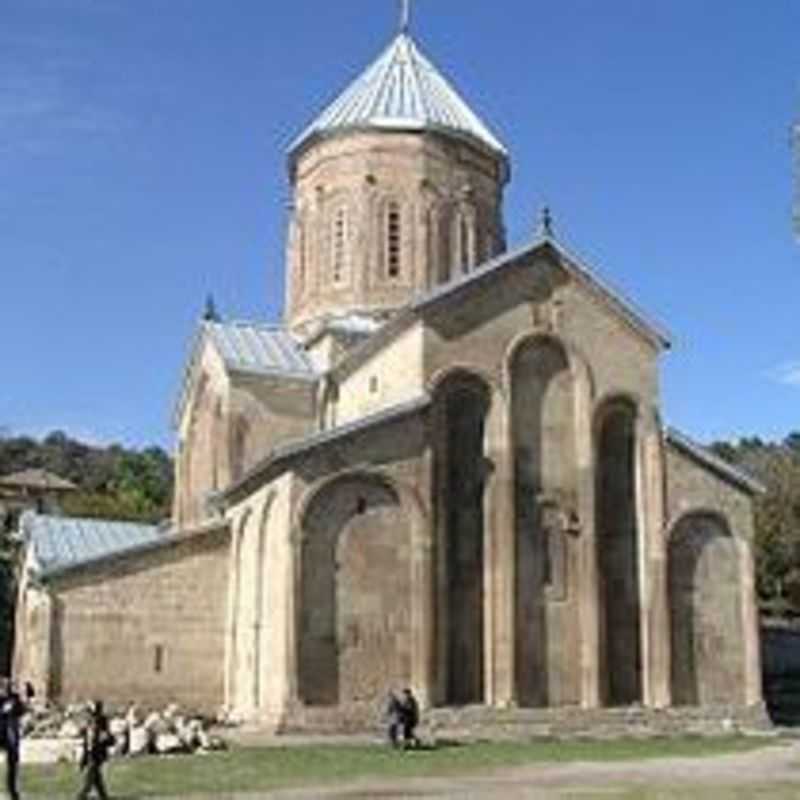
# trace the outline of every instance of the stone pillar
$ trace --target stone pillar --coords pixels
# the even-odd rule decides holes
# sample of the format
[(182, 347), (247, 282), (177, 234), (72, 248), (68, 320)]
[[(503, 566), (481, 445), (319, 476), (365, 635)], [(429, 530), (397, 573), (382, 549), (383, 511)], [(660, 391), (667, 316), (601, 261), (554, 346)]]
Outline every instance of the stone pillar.
[(56, 666), (52, 658), (53, 638), (62, 636), (62, 632), (56, 628), (54, 616), (57, 599), (52, 596), (48, 587), (29, 582), (28, 577), (24, 576), (22, 586), (18, 592), (18, 606), (16, 616), (16, 638), (12, 666), (13, 674), (32, 683), (40, 699), (44, 701), (58, 701), (55, 690), (61, 683), (61, 676), (53, 674)]
[(234, 708), (236, 699), (235, 694), (237, 659), (237, 641), (239, 596), (241, 579), (239, 572), (240, 550), (247, 521), (250, 511), (246, 510), (243, 514), (234, 517), (229, 521), (232, 532), (229, 567), (227, 623), (225, 629), (225, 688), (224, 703), (229, 710)]
[(516, 554), (513, 482), (514, 477), (509, 408), (505, 397), (496, 390), (493, 397), (490, 424), (490, 443), (489, 452), (493, 467), (492, 488), (486, 526), (486, 562), (488, 582), (486, 587), (487, 613), (491, 613), (486, 630), (486, 640), (491, 656), (487, 661), (487, 669), (491, 668), (491, 675), (487, 672), (487, 704), (499, 707), (507, 707), (516, 703), (515, 650)]
[(739, 558), (741, 570), (741, 594), (742, 616), (744, 671), (744, 694), (745, 704), (749, 706), (758, 704), (763, 701), (760, 647), (760, 631), (755, 582), (755, 569), (751, 546), (747, 541), (738, 540)]
[(299, 660), (298, 656), (300, 611), (299, 604), (299, 594), (302, 577), (302, 529), (291, 530), (291, 520), (287, 518), (287, 527), (290, 531), (286, 551), (287, 558), (283, 567), (285, 582), (285, 605), (282, 616), (284, 635), (284, 655), (281, 666), (284, 672), (284, 684), (283, 705), (284, 713), (288, 713), (301, 703), (299, 691)]
[(639, 406), (635, 424), (635, 495), (637, 550), (637, 563), (639, 594), (639, 629), (641, 673), (640, 677), (641, 699), (645, 706), (652, 706), (652, 666), (650, 628), (651, 600), (650, 550), (651, 540), (651, 532), (648, 524), (652, 507), (652, 499), (649, 494), (649, 470), (647, 441), (650, 429), (649, 409)]
[[(429, 708), (434, 704), (436, 695), (436, 675), (434, 667), (435, 653), (435, 572), (433, 542), (429, 537), (423, 535), (412, 544), (412, 582), (413, 592), (411, 613), (413, 637), (412, 646), (411, 680), (420, 704), (424, 708)], [(427, 520), (421, 520), (418, 524), (427, 526)]]
[[(411, 497), (409, 492), (405, 492), (403, 499), (412, 522), (412, 609), (412, 649), (411, 680), (422, 708), (430, 708), (435, 704), (437, 696), (436, 647), (437, 616), (436, 611), (437, 588), (436, 582), (435, 534), (432, 515), (423, 513), (415, 498)], [(423, 478), (419, 485), (432, 486), (434, 457), (431, 445), (422, 460)]]
[(668, 707), (671, 701), (670, 642), (670, 619), (668, 589), (668, 546), (665, 515), (663, 437), (657, 417), (653, 417), (650, 427), (645, 431), (643, 444), (645, 501), (644, 514), (644, 538), (646, 545), (645, 573), (647, 577), (648, 597), (646, 621), (646, 635), (648, 660), (646, 664), (648, 679), (645, 684), (649, 689), (644, 698), (647, 705), (658, 708)]
[(580, 669), (581, 705), (585, 708), (595, 708), (600, 706), (599, 633), (599, 613), (600, 603), (596, 543), (594, 445), (593, 432), (591, 382), (585, 366), (579, 364), (574, 370), (574, 377), (576, 456), (576, 467), (578, 474), (577, 493), (580, 545), (579, 616), (581, 633), (580, 642)]

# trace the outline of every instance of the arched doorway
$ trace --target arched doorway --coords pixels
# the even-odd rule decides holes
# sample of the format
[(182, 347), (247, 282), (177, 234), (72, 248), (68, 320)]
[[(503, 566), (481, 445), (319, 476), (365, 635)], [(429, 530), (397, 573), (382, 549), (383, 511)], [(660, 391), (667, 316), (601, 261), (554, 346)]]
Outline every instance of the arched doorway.
[(742, 615), (741, 567), (737, 544), (723, 518), (715, 514), (699, 512), (685, 515), (673, 529), (668, 552), (668, 570), (672, 653), (671, 672), (672, 700), (674, 705), (707, 705), (744, 703), (744, 667)]
[(600, 611), (600, 678), (605, 704), (612, 706), (628, 705), (642, 701), (641, 614), (636, 480), (636, 408), (630, 401), (620, 399), (607, 403), (597, 416), (596, 467), (596, 521)]
[(301, 700), (308, 705), (331, 705), (364, 702), (383, 696), (388, 687), (404, 685), (410, 682), (411, 642), (410, 615), (410, 543), (411, 521), (394, 488), (380, 476), (359, 474), (344, 476), (323, 487), (309, 502), (303, 516), (302, 531), (299, 643), (299, 688)]
[(575, 704), (580, 701), (579, 623), (576, 585), (579, 553), (577, 541), (567, 533), (569, 520), (577, 514), (577, 472), (576, 467), (574, 382), (564, 348), (554, 340), (540, 338), (528, 341), (516, 350), (510, 364), (514, 477), (516, 560), (516, 678), (518, 702), (524, 706), (551, 706)]
[(440, 663), (443, 668), (441, 687), (442, 701), (447, 705), (461, 705), (484, 702), (484, 499), (488, 470), (485, 454), (485, 430), (491, 395), (485, 383), (472, 375), (460, 372), (450, 376), (438, 385), (435, 396), (437, 516), (438, 534)]

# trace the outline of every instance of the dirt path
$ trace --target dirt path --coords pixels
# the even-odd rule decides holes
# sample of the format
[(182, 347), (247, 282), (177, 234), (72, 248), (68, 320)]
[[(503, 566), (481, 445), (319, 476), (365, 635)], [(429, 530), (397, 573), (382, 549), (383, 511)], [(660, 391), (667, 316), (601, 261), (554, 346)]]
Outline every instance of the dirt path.
[(564, 765), (538, 765), (506, 769), (489, 774), (459, 778), (437, 778), (408, 780), (402, 788), (383, 782), (367, 781), (333, 788), (323, 787), (279, 791), (240, 800), (378, 800), (393, 798), (456, 800), (485, 800), (489, 798), (547, 800), (559, 798), (577, 798), (590, 792), (595, 796), (602, 796), (605, 790), (611, 796), (613, 788), (645, 786), (676, 789), (682, 786), (737, 786), (797, 783), (800, 798), (800, 743), (774, 745), (748, 753), (714, 757), (666, 759), (612, 763), (572, 763)]

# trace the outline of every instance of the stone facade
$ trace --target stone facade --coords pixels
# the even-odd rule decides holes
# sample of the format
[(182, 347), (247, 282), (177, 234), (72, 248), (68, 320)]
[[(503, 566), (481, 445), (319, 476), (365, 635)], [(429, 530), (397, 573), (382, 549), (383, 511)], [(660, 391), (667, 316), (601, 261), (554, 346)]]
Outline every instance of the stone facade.
[(80, 702), (97, 696), (118, 708), (133, 701), (157, 708), (176, 701), (186, 707), (212, 713), (219, 709), (223, 695), (223, 679), (219, 656), (223, 652), (228, 573), (225, 555), (229, 547), (227, 528), (223, 526), (119, 559), (111, 559), (40, 582), (24, 581), (19, 596), (16, 673), (32, 681), (39, 696), (63, 703)]
[[(442, 125), (410, 129), (406, 120), (381, 130), (385, 120), (316, 136), (289, 159), (294, 204), (288, 240), (287, 326), (283, 334), (258, 332), (233, 323), (204, 328), (186, 370), (177, 421), (179, 443), (174, 527), (178, 530), (223, 518), (231, 537), (223, 547), (134, 570), (136, 578), (89, 570), (58, 586), (62, 632), (71, 642), (59, 673), (63, 696), (88, 688), (75, 673), (82, 652), (99, 655), (95, 638), (109, 626), (89, 627), (87, 612), (146, 588), (155, 600), (129, 612), (143, 659), (160, 631), (159, 609), (166, 605), (174, 643), (188, 642), (180, 621), (193, 607), (169, 601), (182, 580), (204, 610), (209, 628), (197, 643), (201, 673), (185, 667), (204, 702), (216, 698), (239, 716), (281, 730), (341, 728), (364, 723), (389, 688), (411, 685), (425, 708), (484, 707), (515, 726), (538, 718), (531, 709), (600, 720), (599, 708), (663, 709), (675, 706), (706, 708), (717, 720), (725, 703), (744, 719), (758, 717), (761, 703), (752, 554), (752, 497), (759, 487), (662, 425), (658, 361), (669, 340), (555, 239), (547, 226), (539, 239), (513, 252), (505, 252), (501, 195), (509, 173), (506, 156)], [(132, 692), (135, 673), (101, 672), (107, 692)], [(152, 674), (142, 689), (156, 692)]]
[(388, 133), (353, 133), (332, 137), (302, 152), (290, 165), (294, 196), (287, 251), (287, 320), (297, 330), (308, 330), (327, 317), (350, 312), (354, 308), (381, 316), (401, 308), (416, 294), (466, 272), (505, 249), (505, 233), (502, 218), (502, 190), (508, 176), (505, 160), (467, 143), (436, 134)]

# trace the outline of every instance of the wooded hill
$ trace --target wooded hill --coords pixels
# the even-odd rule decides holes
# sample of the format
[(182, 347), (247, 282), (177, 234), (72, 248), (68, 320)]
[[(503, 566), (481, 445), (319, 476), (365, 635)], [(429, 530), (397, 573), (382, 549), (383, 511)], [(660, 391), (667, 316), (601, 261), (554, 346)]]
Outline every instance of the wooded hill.
[(791, 433), (783, 442), (765, 442), (758, 438), (744, 438), (736, 442), (716, 442), (710, 448), (718, 455), (749, 473), (763, 483), (767, 492), (756, 500), (756, 532), (755, 551), (759, 600), (763, 613), (776, 617), (800, 616), (800, 432)]
[(40, 441), (26, 436), (0, 436), (0, 476), (31, 468), (43, 468), (75, 484), (80, 491), (64, 496), (63, 513), (72, 516), (157, 522), (169, 517), (173, 482), (173, 465), (170, 456), (161, 448), (128, 449), (116, 444), (105, 447), (92, 446), (73, 439), (61, 431), (55, 431)]

